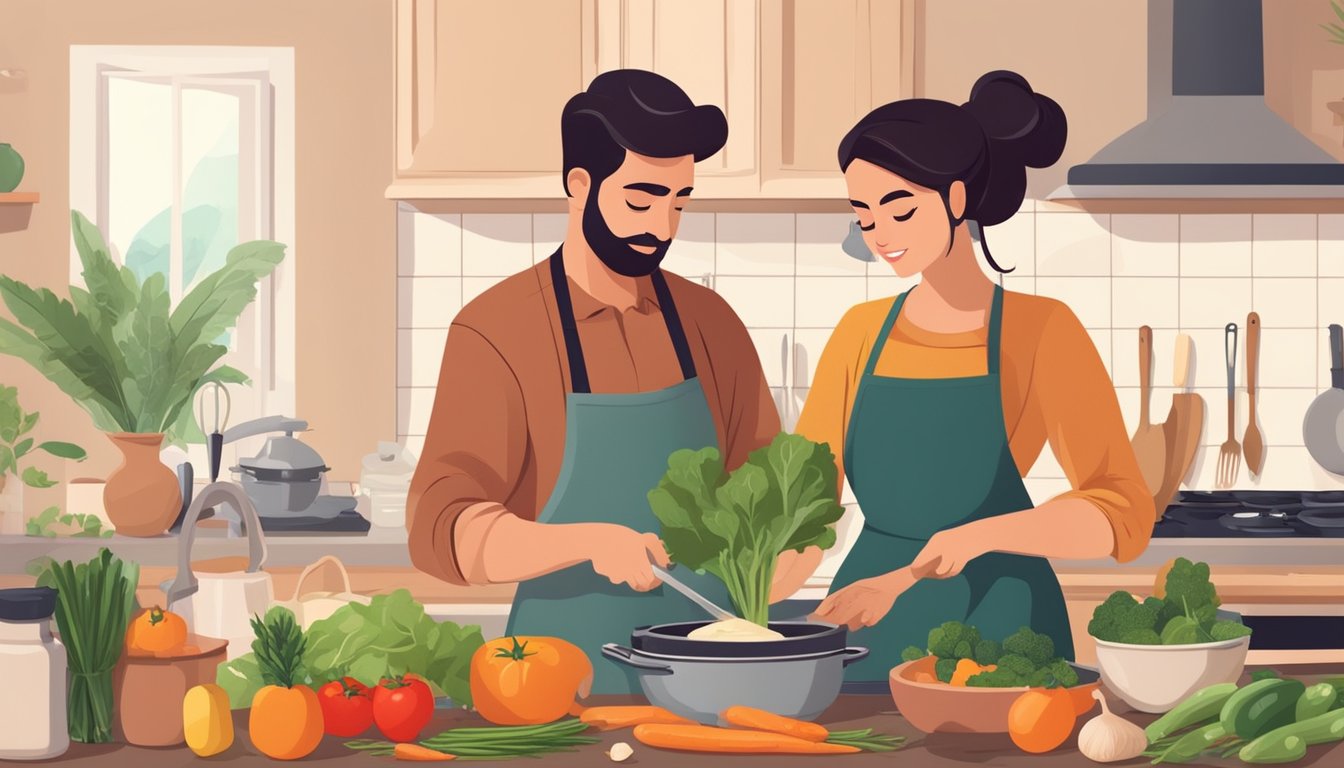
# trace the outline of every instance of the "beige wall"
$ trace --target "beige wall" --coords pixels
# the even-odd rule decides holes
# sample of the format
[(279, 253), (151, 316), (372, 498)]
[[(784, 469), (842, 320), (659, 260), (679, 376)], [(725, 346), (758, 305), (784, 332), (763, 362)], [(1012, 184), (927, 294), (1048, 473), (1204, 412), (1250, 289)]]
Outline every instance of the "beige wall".
[[(0, 142), (12, 143), (26, 158), (27, 174), (19, 189), (42, 193), (26, 230), (0, 235), (0, 271), (32, 284), (57, 287), (69, 284), (68, 116), (69, 48), (70, 44), (292, 46), (295, 50), (296, 104), (296, 236), (299, 248), (288, 253), (296, 266), (297, 414), (316, 428), (307, 439), (322, 453), (338, 478), (358, 478), (359, 458), (381, 440), (395, 435), (395, 207), (382, 196), (393, 169), (393, 4), (385, 0), (347, 0), (343, 2), (247, 0), (219, 3), (166, 0), (6, 0), (0, 12), (0, 68), (26, 69), (29, 83), (22, 93), (0, 93)], [(67, 473), (71, 476), (103, 476), (116, 464), (115, 452), (71, 401), (16, 359), (0, 356), (0, 381), (19, 386), (25, 406), (43, 412), (42, 437), (76, 440), (92, 450), (91, 460)], [(59, 490), (30, 496), (29, 513), (64, 497)], [(58, 461), (41, 463), (58, 478), (67, 474)]]

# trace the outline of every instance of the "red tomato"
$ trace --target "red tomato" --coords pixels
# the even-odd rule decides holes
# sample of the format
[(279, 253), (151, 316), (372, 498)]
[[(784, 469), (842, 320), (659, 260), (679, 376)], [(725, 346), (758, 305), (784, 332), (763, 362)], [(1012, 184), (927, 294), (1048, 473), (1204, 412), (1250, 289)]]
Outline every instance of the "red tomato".
[(373, 691), (373, 719), (379, 730), (387, 739), (396, 742), (414, 742), (432, 718), (434, 706), (432, 691), (424, 681), (415, 676), (408, 675), (394, 680), (383, 679)]
[(323, 716), (325, 733), (336, 736), (349, 737), (360, 735), (367, 731), (373, 723), (373, 701), (367, 687), (351, 677), (346, 677), (341, 680), (333, 681), (322, 686), (317, 693)]

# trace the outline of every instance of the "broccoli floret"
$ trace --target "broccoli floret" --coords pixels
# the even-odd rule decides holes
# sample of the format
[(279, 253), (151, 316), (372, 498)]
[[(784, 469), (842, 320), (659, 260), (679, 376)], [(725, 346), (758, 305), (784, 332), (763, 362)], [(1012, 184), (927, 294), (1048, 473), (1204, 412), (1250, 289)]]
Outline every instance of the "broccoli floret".
[(1215, 587), (1210, 581), (1210, 569), (1208, 563), (1195, 563), (1185, 558), (1177, 558), (1167, 575), (1163, 610), (1158, 619), (1165, 630), (1166, 622), (1177, 616), (1186, 616), (1201, 622), (1212, 620), (1217, 607), (1220, 603)]
[(1151, 598), (1141, 603), (1136, 601), (1133, 595), (1125, 591), (1118, 591), (1111, 594), (1101, 605), (1096, 608), (1088, 627), (1089, 634), (1101, 640), (1111, 642), (1133, 642), (1123, 639), (1126, 635), (1138, 631), (1158, 632), (1159, 615), (1164, 605), (1162, 601)]
[(1209, 633), (1213, 641), (1218, 641), (1229, 640), (1251, 635), (1251, 629), (1237, 621), (1223, 620), (1219, 620), (1214, 622), (1209, 629)]
[(928, 647), (929, 653), (943, 659), (951, 659), (972, 658), (974, 648), (980, 638), (978, 630), (963, 623), (955, 621), (948, 621), (930, 631)]
[(914, 661), (925, 657), (928, 654), (923, 650), (914, 646), (909, 646), (902, 651), (901, 656), (902, 661), (907, 662)]
[(1062, 659), (1055, 659), (1045, 668), (1051, 675), (1056, 683), (1062, 687), (1072, 687), (1077, 685), (1079, 681), (1077, 671), (1066, 661)]
[(1161, 636), (1155, 631), (1151, 629), (1133, 629), (1125, 631), (1115, 642), (1126, 644), (1143, 645), (1163, 645)]
[(1054, 645), (1053, 640), (1047, 635), (1037, 633), (1025, 626), (1004, 640), (1002, 644), (1005, 653), (1023, 656), (1031, 662), (1034, 667), (1043, 666), (1055, 658)]
[(1003, 653), (1001, 644), (996, 641), (982, 639), (975, 647), (974, 659), (979, 665), (986, 666), (996, 664)]
[(992, 671), (980, 673), (969, 678), (967, 682), (967, 687), (980, 687), (995, 688), (1018, 687), (1027, 686), (1026, 678), (1014, 670), (1001, 667)]
[(954, 658), (939, 658), (935, 665), (935, 673), (938, 680), (945, 683), (950, 683), (957, 664), (959, 660)]
[(1036, 669), (1036, 665), (1024, 656), (1009, 653), (1002, 656), (999, 660), (997, 665), (1000, 670), (1009, 670), (1025, 680)]

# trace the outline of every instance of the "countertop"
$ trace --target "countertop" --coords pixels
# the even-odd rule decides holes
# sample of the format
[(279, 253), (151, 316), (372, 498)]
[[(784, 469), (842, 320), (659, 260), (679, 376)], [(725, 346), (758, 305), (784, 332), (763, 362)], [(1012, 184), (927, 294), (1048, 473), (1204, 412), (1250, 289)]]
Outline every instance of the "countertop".
[[(551, 755), (539, 759), (501, 760), (500, 764), (566, 768), (609, 764), (603, 754), (615, 742), (626, 741), (636, 750), (633, 758), (625, 764), (652, 768), (680, 766), (741, 766), (745, 768), (787, 765), (798, 766), (920, 766), (1042, 766), (1046, 768), (1096, 767), (1076, 750), (1076, 731), (1064, 747), (1045, 755), (1030, 755), (1020, 752), (1006, 735), (921, 734), (898, 715), (888, 696), (843, 695), (817, 720), (832, 730), (867, 728), (908, 737), (905, 747), (893, 753), (866, 753), (839, 757), (702, 755), (659, 750), (638, 744), (628, 729), (599, 734), (602, 743), (585, 747), (576, 752)], [(139, 768), (202, 765), (187, 749), (148, 749), (117, 745), (76, 745), (63, 758), (49, 762), (75, 766), (106, 765), (110, 756), (114, 765), (133, 765)], [(308, 760), (320, 760), (324, 766), (367, 766), (392, 763), (390, 759), (375, 758), (345, 749), (341, 739), (328, 737)], [(274, 764), (252, 750), (246, 735), (246, 711), (234, 712), (236, 735), (234, 746), (212, 760), (239, 766)], [(1306, 758), (1295, 766), (1336, 765), (1344, 760), (1344, 744), (1312, 746)], [(463, 710), (437, 712), (427, 734), (448, 728), (482, 725), (480, 719)], [(1293, 675), (1308, 680), (1316, 677), (1344, 674), (1344, 665), (1293, 668)], [(1129, 711), (1113, 697), (1107, 697), (1118, 704), (1112, 710), (1143, 726), (1155, 717)], [(634, 697), (593, 697), (589, 704), (635, 703)], [(1194, 765), (1234, 766), (1240, 762), (1217, 760)], [(1149, 764), (1145, 758), (1112, 765), (1136, 766)], [(1079, 726), (1101, 711), (1097, 709), (1080, 720)]]

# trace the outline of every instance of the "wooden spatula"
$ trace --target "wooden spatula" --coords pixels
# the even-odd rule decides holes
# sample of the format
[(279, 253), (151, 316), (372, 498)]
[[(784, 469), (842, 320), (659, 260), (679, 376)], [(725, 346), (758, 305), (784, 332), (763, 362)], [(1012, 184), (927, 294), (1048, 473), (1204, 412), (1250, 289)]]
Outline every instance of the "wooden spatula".
[(1152, 332), (1150, 327), (1144, 326), (1139, 329), (1139, 362), (1141, 399), (1139, 423), (1132, 438), (1132, 446), (1145, 482), (1150, 492), (1156, 494), (1162, 485), (1166, 455), (1166, 436), (1161, 426), (1150, 423)]
[(1154, 497), (1159, 519), (1174, 498), (1180, 486), (1189, 473), (1199, 448), (1204, 423), (1205, 403), (1199, 394), (1184, 391), (1189, 385), (1192, 342), (1188, 335), (1180, 334), (1176, 340), (1173, 383), (1179, 389), (1173, 396), (1171, 408), (1163, 428), (1167, 438), (1167, 452), (1161, 487)]
[(1256, 477), (1260, 477), (1265, 457), (1265, 449), (1263, 436), (1257, 422), (1257, 390), (1258, 362), (1260, 347), (1260, 319), (1257, 313), (1251, 312), (1247, 319), (1246, 348), (1246, 363), (1247, 391), (1249, 402), (1248, 424), (1243, 439), (1243, 452), (1247, 468)]

